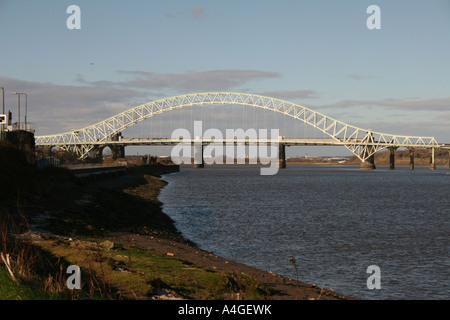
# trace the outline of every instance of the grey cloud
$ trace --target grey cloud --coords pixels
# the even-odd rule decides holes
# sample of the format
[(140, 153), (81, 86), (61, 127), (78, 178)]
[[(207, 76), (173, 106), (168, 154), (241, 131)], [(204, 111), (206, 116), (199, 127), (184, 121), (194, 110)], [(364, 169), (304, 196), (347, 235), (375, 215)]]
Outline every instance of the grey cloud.
[[(279, 73), (248, 70), (217, 70), (201, 72), (189, 72), (182, 74), (158, 74), (142, 71), (129, 71), (119, 70), (120, 74), (129, 74), (134, 76), (132, 80), (119, 82), (107, 81), (87, 81), (81, 75), (77, 76), (76, 81), (80, 85), (58, 85), (51, 83), (45, 83), (0, 77), (0, 86), (5, 87), (6, 112), (9, 108), (13, 113), (13, 118), (17, 118), (17, 97), (7, 93), (15, 91), (26, 92), (28, 96), (28, 121), (35, 123), (38, 135), (58, 133), (83, 127), (94, 123), (138, 105), (153, 100), (157, 97), (171, 96), (175, 92), (186, 93), (198, 91), (227, 90), (254, 80), (279, 77)], [(23, 122), (23, 110), (20, 116)]]
[(143, 76), (151, 76), (155, 74), (153, 73), (144, 71), (140, 71), (134, 70), (133, 71), (127, 70), (118, 70), (117, 73), (124, 74), (140, 75)]
[[(17, 104), (17, 97), (8, 93), (15, 91), (28, 93), (28, 120), (36, 124), (37, 134), (53, 134), (84, 127), (143, 103), (165, 96), (172, 96), (174, 91), (183, 93), (218, 90), (228, 91), (235, 88), (243, 93), (241, 85), (257, 80), (280, 77), (279, 73), (250, 70), (216, 70), (200, 72), (188, 72), (181, 74), (159, 74), (143, 71), (126, 71), (122, 70), (118, 73), (132, 75), (132, 80), (119, 82), (105, 81), (90, 82), (79, 76), (77, 80), (80, 85), (60, 85), (0, 77), (0, 86), (5, 88), (6, 110), (10, 109), (16, 116)], [(352, 107), (365, 106), (379, 106), (387, 109), (405, 111), (426, 112), (430, 111), (426, 127), (421, 135), (438, 133), (443, 136), (448, 136), (448, 129), (450, 105), (450, 97), (445, 98), (425, 99), (416, 98), (412, 99), (345, 100), (326, 105), (308, 106), (313, 109), (328, 109), (327, 114), (337, 111), (336, 119), (346, 121), (346, 117), (342, 118), (342, 112), (350, 112)], [(317, 92), (313, 90), (286, 90), (260, 93), (267, 96), (277, 97), (288, 100), (298, 98), (305, 99), (316, 98)], [(405, 121), (404, 125), (405, 129), (414, 125), (415, 115), (410, 121)], [(399, 130), (398, 134), (416, 134), (415, 130), (404, 130)], [(350, 114), (349, 119), (356, 119), (361, 113)], [(387, 127), (393, 125), (391, 121), (385, 123), (387, 132), (392, 132)], [(384, 130), (383, 126), (375, 128), (372, 124), (373, 129), (380, 131)], [(354, 125), (364, 127), (363, 123)], [(161, 91), (157, 94), (150, 91)], [(402, 120), (398, 116), (396, 120)]]
[[(412, 99), (397, 99), (391, 98), (379, 100), (343, 100), (336, 103), (325, 105), (310, 106), (313, 110), (326, 109), (325, 113), (330, 116), (334, 112), (340, 112), (332, 117), (362, 128), (370, 128), (376, 131), (402, 135), (427, 136), (434, 136), (440, 143), (450, 141), (448, 133), (450, 109), (450, 97), (445, 98), (423, 99), (418, 98)], [(373, 115), (379, 115), (367, 121), (367, 115), (363, 115), (366, 109), (355, 112), (352, 108), (356, 107), (369, 107), (369, 110), (379, 106), (378, 110), (373, 110)], [(381, 108), (385, 109), (384, 113), (380, 113)], [(350, 113), (345, 114), (344, 110), (348, 110)]]
[(244, 84), (250, 81), (255, 80), (280, 77), (280, 74), (275, 72), (268, 72), (252, 70), (214, 70), (197, 72), (193, 71), (180, 74), (175, 74), (171, 73), (165, 74), (158, 74), (142, 71), (128, 71), (120, 70), (119, 73), (124, 74), (130, 74), (136, 76), (132, 80), (117, 82), (106, 81), (88, 82), (83, 79), (78, 79), (79, 82), (86, 84), (124, 88), (145, 89), (170, 89), (184, 93), (188, 91), (201, 91), (228, 90)]
[(175, 13), (172, 13), (168, 12), (164, 14), (165, 17), (171, 19), (187, 17), (191, 17), (197, 19), (201, 18), (204, 16), (205, 12), (202, 6), (196, 6), (186, 10), (180, 10)]
[(261, 93), (261, 95), (277, 98), (284, 99), (294, 99), (298, 98), (307, 99), (312, 99), (317, 98), (317, 92), (314, 90), (281, 90), (279, 91), (272, 91)]
[[(28, 81), (10, 78), (0, 77), (0, 86), (5, 87), (5, 109), (13, 111), (13, 118), (17, 122), (18, 106), (18, 101), (16, 97), (7, 93), (15, 91), (23, 92), (27, 93), (28, 121), (35, 124), (37, 130), (37, 134), (50, 134), (75, 129), (86, 126), (123, 111), (135, 105), (129, 105), (138, 102), (139, 98), (141, 103), (145, 98), (144, 94), (135, 90), (100, 87), (86, 86), (57, 85), (50, 83), (43, 83), (32, 81)], [(24, 103), (21, 99), (21, 121), (24, 121)]]
[(203, 16), (204, 14), (204, 9), (200, 6), (196, 6), (192, 8), (191, 9), (191, 14), (192, 14), (194, 18), (199, 18)]
[(438, 143), (450, 143), (450, 138), (448, 134), (448, 124), (444, 121), (417, 120), (413, 121), (396, 121), (394, 126), (392, 123), (380, 120), (373, 122), (361, 122), (357, 124), (363, 128), (370, 128), (376, 131), (386, 133), (398, 135), (406, 135), (428, 137), (435, 137)]
[(450, 122), (450, 109), (449, 107), (449, 112), (447, 112), (437, 115), (432, 118), (433, 121), (444, 121), (442, 120), (448, 121), (449, 124)]
[(351, 74), (346, 77), (348, 77), (353, 79), (356, 80), (360, 81), (361, 80), (370, 78), (374, 78), (373, 76), (367, 75)]
[(391, 109), (411, 110), (420, 111), (446, 111), (450, 110), (450, 96), (445, 98), (423, 99), (418, 98), (414, 99), (399, 99), (389, 98), (381, 100), (343, 100), (333, 104), (324, 105), (316, 106), (316, 108), (347, 108), (357, 106), (378, 106), (385, 107)]

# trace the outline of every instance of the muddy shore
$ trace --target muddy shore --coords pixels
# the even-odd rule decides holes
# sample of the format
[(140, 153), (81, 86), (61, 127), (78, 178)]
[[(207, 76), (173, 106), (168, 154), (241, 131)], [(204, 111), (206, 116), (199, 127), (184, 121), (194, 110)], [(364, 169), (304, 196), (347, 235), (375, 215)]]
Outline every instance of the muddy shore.
[(198, 266), (219, 270), (234, 272), (247, 275), (275, 289), (277, 293), (270, 299), (281, 300), (347, 300), (353, 298), (340, 294), (329, 288), (321, 288), (313, 284), (308, 284), (275, 274), (269, 270), (261, 270), (217, 256), (210, 252), (204, 251), (188, 239), (183, 238), (174, 225), (173, 221), (162, 212), (160, 203), (157, 199), (159, 192), (167, 183), (160, 179), (162, 175), (171, 171), (159, 168), (152, 171), (152, 175), (157, 179), (153, 184), (148, 182), (139, 175), (133, 174), (125, 174), (119, 177), (93, 183), (89, 186), (97, 188), (121, 190), (126, 193), (130, 193), (148, 201), (156, 202), (159, 206), (152, 211), (152, 220), (159, 220), (158, 230), (151, 233), (144, 234), (126, 231), (112, 232), (105, 235), (105, 239), (125, 245), (130, 239), (134, 245), (146, 251), (159, 254), (169, 255), (176, 259), (181, 259)]

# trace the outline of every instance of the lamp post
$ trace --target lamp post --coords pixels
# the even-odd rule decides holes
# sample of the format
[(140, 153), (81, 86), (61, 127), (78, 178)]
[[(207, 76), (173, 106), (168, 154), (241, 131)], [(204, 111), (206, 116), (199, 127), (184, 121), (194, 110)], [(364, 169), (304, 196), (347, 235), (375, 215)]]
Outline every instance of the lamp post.
[(18, 123), (19, 131), (20, 129), (20, 95), (25, 95), (25, 130), (27, 130), (27, 95), (26, 93), (18, 92), (13, 92), (10, 94), (17, 95), (18, 95), (18, 102), (19, 106), (18, 107), (18, 114), (19, 118)]
[[(5, 114), (5, 104), (4, 93), (4, 89), (5, 88), (1, 87), (2, 91), (2, 114)], [(4, 124), (2, 124), (1, 128), (2, 132), (1, 134), (3, 137), (4, 128)]]

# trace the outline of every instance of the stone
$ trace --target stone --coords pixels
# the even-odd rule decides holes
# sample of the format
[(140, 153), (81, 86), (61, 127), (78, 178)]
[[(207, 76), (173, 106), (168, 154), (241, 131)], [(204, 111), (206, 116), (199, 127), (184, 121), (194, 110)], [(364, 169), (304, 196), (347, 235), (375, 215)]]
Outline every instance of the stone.
[(103, 242), (100, 245), (103, 249), (107, 251), (111, 251), (114, 247), (114, 242), (107, 240)]

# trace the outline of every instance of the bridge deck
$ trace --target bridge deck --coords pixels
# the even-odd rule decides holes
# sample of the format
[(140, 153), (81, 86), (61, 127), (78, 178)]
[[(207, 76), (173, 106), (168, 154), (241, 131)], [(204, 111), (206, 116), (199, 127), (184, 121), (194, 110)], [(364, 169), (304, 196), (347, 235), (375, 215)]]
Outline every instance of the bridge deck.
[[(245, 138), (247, 139), (208, 139), (202, 138), (201, 143), (206, 145), (211, 143), (218, 144), (260, 144), (264, 143), (269, 144), (278, 143), (282, 143), (286, 145), (344, 145), (344, 144), (333, 139), (318, 139), (314, 138), (298, 139), (284, 139), (280, 140), (276, 139), (266, 139), (268, 140)], [(176, 145), (181, 143), (186, 144), (192, 144), (200, 143), (200, 141), (195, 139), (189, 139), (177, 140), (166, 138), (156, 138), (154, 139), (123, 139), (120, 141), (114, 141), (108, 142), (108, 144), (125, 145)]]
[[(369, 142), (358, 139), (344, 142), (329, 138), (294, 138), (272, 139), (253, 139), (249, 138), (243, 139), (208, 139), (202, 138), (201, 141), (202, 145), (217, 144), (265, 144), (269, 145), (274, 144), (283, 144), (286, 146), (346, 146), (350, 144), (359, 145), (377, 146), (382, 145), (386, 145), (386, 143), (377, 141)], [(129, 139), (123, 138), (118, 141), (101, 141), (88, 143), (91, 145), (103, 146), (108, 145), (126, 146), (151, 145), (157, 145), (166, 146), (182, 144), (190, 144), (192, 145), (200, 143), (200, 141), (195, 139), (181, 139), (177, 140), (169, 138), (155, 138), (151, 139), (141, 138), (137, 138)], [(450, 149), (450, 144), (434, 145), (413, 144), (391, 143), (386, 146), (399, 147), (435, 148)], [(69, 145), (72, 143), (53, 143), (52, 146), (65, 145)], [(41, 144), (37, 143), (38, 147)]]

